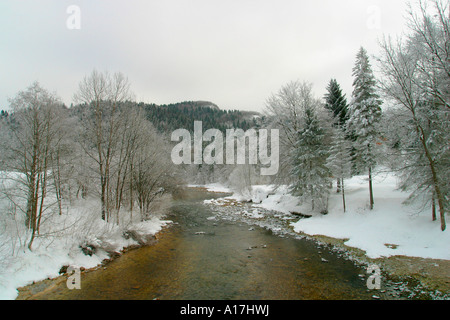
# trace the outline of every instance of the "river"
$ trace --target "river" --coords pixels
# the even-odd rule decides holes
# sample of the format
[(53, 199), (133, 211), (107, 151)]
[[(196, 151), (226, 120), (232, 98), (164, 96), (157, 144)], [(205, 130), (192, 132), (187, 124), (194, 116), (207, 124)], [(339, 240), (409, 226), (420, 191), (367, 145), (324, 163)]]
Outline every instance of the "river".
[(80, 290), (68, 290), (64, 283), (40, 298), (45, 299), (151, 299), (172, 300), (187, 299), (194, 300), (205, 299), (262, 300), (269, 299), (273, 300), (322, 299), (345, 300), (373, 299), (373, 295), (381, 296), (379, 292), (366, 289), (366, 270), (326, 247), (322, 247), (313, 241), (306, 239), (300, 239), (290, 232), (286, 222), (280, 221), (278, 226), (275, 214), (271, 220), (244, 219), (235, 214), (238, 207), (223, 208), (212, 205), (205, 205), (202, 200), (219, 196), (210, 193), (190, 191), (188, 196), (175, 200), (168, 218), (174, 223), (160, 233), (156, 244), (129, 251), (98, 270), (82, 273)]

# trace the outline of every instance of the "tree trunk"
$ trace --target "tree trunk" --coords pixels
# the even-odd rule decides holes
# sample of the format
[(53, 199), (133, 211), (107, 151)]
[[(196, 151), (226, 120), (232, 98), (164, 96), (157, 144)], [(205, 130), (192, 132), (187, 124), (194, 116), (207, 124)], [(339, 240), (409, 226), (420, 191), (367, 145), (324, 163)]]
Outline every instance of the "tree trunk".
[[(59, 215), (62, 215), (62, 195), (61, 184), (62, 186), (61, 179), (61, 172), (60, 155), (60, 151), (59, 148), (56, 152), (56, 167), (53, 171), (57, 173), (55, 175), (54, 173), (55, 192), (57, 200), (59, 212)], [(70, 191), (69, 194), (70, 196)]]
[(344, 179), (342, 179), (341, 188), (342, 196), (343, 204), (344, 214), (346, 211), (345, 195), (344, 180)]
[(101, 216), (102, 220), (106, 221), (106, 186), (105, 179), (102, 175), (101, 180)]
[(369, 195), (370, 205), (369, 203), (370, 210), (373, 210), (374, 204), (373, 194), (372, 177), (372, 168), (373, 167), (369, 166)]
[(435, 196), (435, 192), (433, 192), (432, 195), (432, 221), (436, 221), (436, 211)]
[(130, 166), (130, 177), (129, 182), (130, 200), (130, 212), (132, 216), (134, 200), (133, 197), (133, 166), (132, 159)]
[[(416, 119), (416, 129), (419, 135), (419, 138), (421, 142), (431, 171), (434, 188), (434, 193), (437, 197), (440, 215), (441, 225), (441, 229), (443, 232), (446, 228), (445, 215), (445, 209), (443, 196), (440, 189), (439, 184), (438, 177), (435, 166), (435, 163), (428, 149), (425, 139), (425, 134), (423, 129), (418, 123)], [(414, 116), (415, 118), (415, 113)]]

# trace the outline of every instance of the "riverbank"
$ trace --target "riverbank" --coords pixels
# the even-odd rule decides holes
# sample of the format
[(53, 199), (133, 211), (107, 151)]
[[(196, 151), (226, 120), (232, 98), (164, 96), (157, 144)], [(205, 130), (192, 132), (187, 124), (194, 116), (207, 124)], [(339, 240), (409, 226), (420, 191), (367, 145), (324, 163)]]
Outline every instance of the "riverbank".
[[(339, 239), (317, 234), (308, 234), (297, 231), (298, 234), (316, 242), (319, 248), (326, 247), (331, 251), (335, 251), (337, 255), (342, 256), (361, 266), (372, 264), (378, 265), (382, 271), (382, 291), (386, 290), (385, 284), (389, 283), (388, 291), (381, 294), (387, 298), (418, 299), (449, 299), (450, 261), (442, 259), (432, 259), (395, 255), (387, 257), (370, 258), (364, 250), (347, 245), (348, 239)], [(40, 299), (59, 286), (64, 285), (68, 275), (63, 275), (56, 278), (42, 281), (20, 289), (20, 293), (17, 299)], [(203, 198), (205, 192), (217, 193), (214, 198), (227, 199), (226, 205), (238, 208), (242, 210), (247, 205), (258, 206), (262, 203), (239, 201), (227, 196), (223, 192), (230, 194), (230, 190), (225, 189), (218, 186), (193, 186), (198, 192), (198, 199)], [(108, 268), (109, 261), (105, 260), (105, 262), (93, 268), (83, 270), (81, 274), (98, 270), (103, 273), (102, 268)], [(262, 215), (257, 212), (250, 212), (253, 219), (261, 219)], [(131, 250), (140, 246), (135, 245), (123, 251)], [(362, 281), (369, 276), (366, 274), (361, 274)], [(170, 228), (162, 228), (161, 232), (170, 231)], [(209, 199), (209, 203), (214, 202)], [(289, 213), (285, 215), (293, 216)]]
[[(103, 268), (83, 273), (81, 277), (81, 290), (68, 290), (64, 280), (32, 299), (67, 300), (117, 300), (150, 300), (154, 299), (167, 300), (302, 300), (370, 300), (375, 292), (367, 290), (365, 283), (358, 275), (365, 270), (327, 250), (321, 250), (311, 241), (298, 240), (294, 237), (283, 237), (262, 227), (250, 226), (240, 219), (229, 219), (221, 213), (221, 207), (203, 205), (203, 200), (223, 197), (223, 194), (208, 194), (201, 190), (187, 191), (189, 197), (175, 201), (167, 218), (174, 222), (170, 226), (159, 231), (157, 244), (140, 248), (126, 253), (115, 259)], [(390, 298), (380, 294), (381, 299)]]
[(450, 260), (435, 259), (397, 255), (388, 257), (372, 258), (368, 257), (365, 251), (357, 248), (345, 245), (346, 239), (338, 239), (321, 235), (312, 235), (300, 233), (322, 245), (329, 246), (332, 250), (340, 252), (359, 265), (376, 265), (380, 268), (382, 276), (382, 282), (388, 281), (394, 284), (393, 291), (391, 289), (391, 295), (401, 296), (406, 298), (425, 299), (450, 299)]
[[(66, 272), (68, 266), (63, 266), (64, 271), (60, 271), (60, 275), (56, 277), (51, 277), (43, 280), (37, 281), (22, 287), (17, 288), (18, 295), (14, 300), (42, 300), (53, 294), (62, 286), (66, 286), (68, 279), (71, 275)], [(148, 246), (152, 246), (158, 243), (162, 233), (166, 232), (167, 229), (170, 228), (170, 224), (163, 226), (160, 231), (147, 235), (147, 241), (139, 243), (132, 244), (126, 247), (122, 248), (119, 252), (115, 252), (105, 259), (99, 264), (93, 267), (89, 268), (80, 267), (80, 276), (83, 277), (87, 274), (92, 272), (106, 270), (110, 263), (132, 251)]]
[[(419, 204), (403, 205), (408, 195), (398, 189), (395, 176), (380, 173), (374, 181), (375, 207), (373, 211), (367, 208), (367, 182), (364, 177), (355, 177), (346, 181), (346, 195), (347, 211), (343, 212), (341, 194), (332, 193), (329, 200), (329, 212), (325, 215), (310, 210), (307, 204), (299, 204), (299, 200), (290, 194), (285, 187), (274, 188), (266, 185), (253, 186), (248, 192), (233, 195), (217, 201), (207, 201), (211, 204), (242, 207), (243, 203), (247, 205), (245, 215), (258, 218), (264, 215), (264, 210), (279, 211), (281, 219), (294, 219), (289, 225), (295, 233), (315, 241), (321, 245), (327, 246), (361, 265), (377, 264), (382, 271), (383, 280), (392, 282), (397, 290), (392, 294), (400, 294), (404, 297), (430, 299), (450, 299), (450, 234), (448, 230), (442, 232), (438, 221), (432, 221), (430, 211)], [(221, 185), (208, 185), (208, 190), (225, 190)]]
[[(35, 240), (32, 251), (18, 247), (14, 247), (11, 238), (2, 244), (4, 250), (0, 252), (2, 267), (0, 271), (0, 300), (6, 300), (21, 299), (20, 292), (28, 291), (27, 299), (50, 288), (55, 284), (67, 279), (65, 273), (69, 266), (85, 272), (102, 268), (117, 257), (128, 251), (139, 247), (153, 244), (159, 232), (172, 222), (163, 219), (172, 202), (172, 196), (164, 195), (155, 202), (152, 207), (153, 216), (145, 221), (141, 221), (138, 213), (123, 212), (120, 217), (120, 224), (102, 221), (99, 215), (93, 215), (92, 212), (100, 212), (98, 202), (94, 200), (79, 201), (60, 215), (50, 215), (43, 225), (41, 235)], [(11, 241), (11, 247), (4, 246)], [(15, 252), (11, 252), (11, 248), (17, 248)]]
[[(172, 221), (164, 220), (169, 212), (174, 200), (179, 199), (184, 197), (184, 193), (183, 188), (179, 188), (175, 194), (171, 195), (166, 195), (156, 200), (152, 205), (152, 217), (149, 221), (128, 226), (127, 231), (118, 236), (103, 242), (96, 247), (92, 244), (88, 247), (96, 252), (91, 255), (86, 251), (86, 258), (93, 259), (98, 263), (82, 264), (79, 259), (70, 263), (53, 266), (53, 273), (48, 276), (36, 276), (28, 282), (15, 288), (10, 288), (10, 295), (16, 295), (11, 299), (20, 300), (34, 300), (47, 299), (47, 297), (52, 295), (63, 286), (65, 287), (68, 278), (67, 267), (72, 266), (79, 268), (81, 277), (93, 272), (107, 270), (109, 264), (130, 252), (145, 247), (153, 246), (158, 243), (160, 238), (164, 233), (169, 232), (172, 225)], [(191, 197), (197, 193), (198, 198), (203, 198), (208, 191), (205, 188), (193, 189), (199, 192), (191, 192)], [(34, 273), (33, 266), (29, 266), (29, 268), (21, 271)], [(220, 193), (221, 197), (229, 194), (227, 193)], [(114, 242), (114, 246), (110, 245)]]

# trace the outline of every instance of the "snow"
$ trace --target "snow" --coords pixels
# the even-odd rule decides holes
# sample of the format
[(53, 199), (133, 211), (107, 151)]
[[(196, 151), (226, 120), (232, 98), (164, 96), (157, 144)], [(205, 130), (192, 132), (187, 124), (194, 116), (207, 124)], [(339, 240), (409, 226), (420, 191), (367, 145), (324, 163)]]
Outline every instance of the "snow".
[[(334, 193), (330, 196), (329, 212), (326, 216), (316, 212), (309, 212), (307, 205), (300, 204), (298, 198), (289, 194), (287, 186), (259, 185), (252, 186), (250, 194), (244, 195), (237, 193), (222, 199), (251, 202), (253, 210), (241, 210), (237, 213), (253, 219), (261, 219), (265, 217), (258, 208), (281, 212), (289, 216), (292, 211), (313, 216), (291, 223), (295, 232), (313, 235), (322, 235), (345, 240), (346, 245), (364, 250), (369, 258), (387, 257), (397, 255), (450, 260), (450, 231), (441, 232), (439, 221), (431, 221), (430, 208), (403, 204), (408, 194), (397, 190), (397, 178), (391, 174), (379, 174), (375, 177), (374, 186), (375, 205), (372, 211), (368, 209), (368, 183), (365, 176), (354, 177), (345, 181), (347, 212), (343, 212), (341, 195)], [(122, 236), (124, 228), (101, 220), (99, 214), (91, 214), (99, 211), (99, 203), (95, 200), (83, 200), (65, 209), (63, 216), (53, 215), (42, 226), (43, 232), (52, 236), (36, 238), (32, 252), (11, 241), (10, 236), (18, 226), (9, 221), (5, 199), (0, 199), (0, 299), (15, 299), (18, 293), (16, 288), (47, 278), (57, 277), (62, 266), (69, 265), (87, 268), (95, 267), (108, 257), (106, 249), (118, 252), (135, 242)], [(145, 222), (122, 223), (129, 230), (134, 230), (142, 234), (155, 234), (165, 225), (171, 222), (156, 216)], [(233, 193), (231, 189), (220, 184), (190, 185), (192, 187), (206, 187), (209, 191)], [(84, 255), (79, 246), (84, 243), (98, 244), (101, 249), (91, 256)], [(10, 181), (2, 181), (2, 186), (13, 187)], [(208, 203), (215, 203), (218, 199), (204, 201)]]
[(226, 199), (249, 202), (253, 203), (253, 207), (266, 209), (267, 210), (278, 211), (287, 214), (294, 212), (302, 212), (304, 206), (299, 203), (299, 199), (289, 193), (288, 186), (284, 185), (276, 187), (275, 185), (253, 185), (251, 192), (244, 194), (235, 192), (233, 195), (225, 198)]
[(311, 235), (323, 235), (335, 238), (346, 239), (346, 245), (364, 250), (369, 258), (387, 257), (397, 255), (450, 260), (450, 234), (448, 230), (441, 232), (439, 221), (431, 221), (431, 209), (427, 207), (424, 209), (420, 206), (407, 206), (401, 203), (408, 197), (407, 193), (397, 190), (397, 181), (394, 176), (385, 174), (375, 178), (374, 187), (375, 206), (373, 210), (368, 210), (368, 183), (364, 177), (358, 176), (346, 181), (346, 196), (347, 212), (343, 213), (341, 194), (333, 194), (330, 200), (330, 210), (328, 215), (316, 215), (308, 219), (302, 219), (293, 224), (294, 230)]
[[(258, 199), (254, 199), (253, 203), (257, 203), (256, 207), (260, 207), (268, 210), (272, 210), (281, 212), (287, 214), (294, 212), (301, 212), (303, 207), (303, 206), (299, 204), (299, 199), (289, 193), (287, 186), (281, 186), (275, 189), (275, 186), (255, 186), (254, 191), (255, 189), (257, 198)], [(267, 193), (266, 198), (260, 194), (266, 191)], [(254, 201), (260, 199), (262, 201)]]
[(251, 211), (244, 210), (240, 213), (247, 217), (253, 219), (260, 219), (264, 218), (264, 215), (260, 213), (259, 212), (257, 209), (255, 209)]
[(187, 185), (187, 187), (196, 188), (206, 188), (208, 192), (209, 191), (211, 192), (226, 193), (232, 193), (232, 190), (228, 187), (222, 184), (218, 183), (210, 183), (212, 184), (201, 185), (191, 184)]
[[(20, 214), (16, 213), (16, 219), (12, 218), (8, 208), (8, 202), (5, 197), (0, 196), (0, 300), (8, 300), (15, 299), (18, 294), (17, 288), (42, 280), (59, 276), (61, 267), (70, 265), (76, 267), (92, 268), (101, 264), (103, 260), (109, 258), (108, 252), (120, 252), (126, 247), (137, 243), (133, 239), (124, 239), (123, 234), (125, 230), (132, 230), (142, 236), (155, 234), (172, 221), (163, 220), (163, 216), (157, 215), (146, 221), (140, 222), (139, 213), (134, 213), (132, 222), (128, 212), (123, 211), (120, 227), (115, 223), (107, 223), (100, 218), (100, 201), (93, 199), (81, 200), (73, 203), (70, 207), (64, 207), (62, 215), (56, 214), (52, 210), (48, 211), (41, 225), (41, 236), (36, 238), (31, 251), (26, 248), (26, 230)], [(0, 171), (0, 186), (14, 188), (14, 181), (4, 179), (11, 176)], [(93, 244), (97, 247), (96, 252), (90, 256), (84, 254), (79, 245)]]
[[(303, 218), (291, 223), (295, 232), (311, 235), (322, 235), (345, 240), (346, 245), (364, 250), (369, 258), (376, 258), (400, 255), (415, 257), (450, 260), (450, 230), (441, 231), (439, 219), (431, 222), (431, 208), (422, 204), (408, 205), (402, 203), (408, 198), (408, 194), (397, 189), (397, 178), (391, 173), (379, 173), (374, 179), (373, 183), (375, 203), (373, 210), (369, 210), (369, 201), (368, 182), (366, 176), (358, 176), (345, 180), (346, 212), (343, 212), (342, 195), (332, 192), (329, 202), (329, 212), (326, 216), (309, 210), (309, 205), (300, 203), (298, 198), (289, 194), (287, 185), (276, 188), (272, 185), (253, 185), (250, 196), (237, 193), (222, 199), (249, 202), (251, 199), (252, 207), (281, 212), (287, 214), (294, 212), (312, 216), (311, 218)], [(240, 212), (250, 216), (261, 218), (261, 214), (257, 212)], [(220, 203), (220, 198), (205, 203)]]

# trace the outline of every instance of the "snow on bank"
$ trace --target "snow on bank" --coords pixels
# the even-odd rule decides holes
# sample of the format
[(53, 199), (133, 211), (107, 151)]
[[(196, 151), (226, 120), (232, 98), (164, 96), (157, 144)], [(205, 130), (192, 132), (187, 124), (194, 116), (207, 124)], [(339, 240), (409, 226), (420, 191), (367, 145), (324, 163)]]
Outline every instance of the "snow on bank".
[[(59, 276), (61, 267), (70, 265), (76, 267), (92, 268), (102, 263), (103, 260), (109, 258), (108, 252), (119, 252), (131, 245), (138, 244), (134, 239), (124, 239), (123, 234), (125, 229), (115, 226), (110, 226), (99, 219), (93, 223), (90, 232), (78, 235), (65, 232), (56, 238), (52, 237), (45, 239), (36, 238), (32, 251), (25, 249), (19, 249), (13, 256), (10, 250), (1, 250), (0, 255), (1, 262), (0, 279), (0, 300), (16, 299), (18, 293), (17, 288), (42, 280)], [(129, 225), (126, 230), (132, 230), (143, 236), (156, 234), (164, 226), (171, 223), (155, 217), (150, 220)], [(96, 252), (90, 256), (82, 253), (81, 244), (93, 244), (98, 246)]]
[(286, 186), (282, 186), (276, 189), (270, 185), (257, 185), (252, 187), (251, 195), (244, 195), (237, 193), (223, 199), (251, 202), (253, 207), (277, 211), (287, 214), (294, 212), (312, 216), (311, 218), (301, 219), (292, 223), (295, 232), (311, 235), (322, 235), (345, 240), (346, 245), (364, 250), (369, 258), (387, 257), (397, 255), (450, 260), (450, 234), (448, 230), (441, 232), (439, 221), (431, 221), (431, 208), (403, 204), (407, 197), (407, 193), (397, 190), (397, 181), (394, 175), (388, 174), (379, 174), (374, 180), (374, 189), (375, 205), (373, 210), (368, 210), (368, 183), (365, 176), (357, 176), (345, 181), (345, 191), (347, 212), (343, 212), (342, 195), (332, 192), (329, 202), (329, 214), (323, 215), (309, 210), (307, 204), (300, 204), (298, 198), (290, 195)]
[(343, 213), (342, 204), (342, 197), (338, 194), (333, 194), (330, 200), (330, 211), (328, 215), (316, 215), (309, 219), (303, 219), (293, 224), (295, 231), (313, 235), (323, 235), (335, 238), (348, 239), (344, 244), (364, 250), (369, 258), (387, 257), (397, 255), (450, 260), (450, 234), (448, 230), (441, 232), (439, 221), (431, 221), (431, 210), (428, 206), (424, 208), (403, 205), (402, 202), (407, 198), (407, 194), (398, 190), (395, 177), (391, 175), (375, 177), (374, 190), (375, 205), (373, 210), (368, 210), (368, 183), (364, 177), (354, 177), (346, 182), (346, 196), (347, 212)]
[(212, 184), (201, 185), (191, 184), (187, 185), (187, 187), (194, 188), (206, 188), (208, 192), (209, 191), (211, 192), (228, 193), (233, 193), (232, 189), (223, 185), (219, 183), (210, 183)]
[[(17, 211), (15, 216), (11, 214), (10, 203), (3, 195), (0, 199), (0, 300), (6, 300), (15, 299), (18, 294), (17, 288), (42, 280), (59, 276), (61, 267), (70, 265), (76, 267), (92, 268), (102, 263), (103, 260), (109, 258), (109, 252), (119, 252), (131, 245), (138, 244), (134, 239), (124, 237), (124, 232), (130, 230), (142, 238), (155, 234), (172, 221), (163, 220), (161, 216), (155, 216), (148, 220), (141, 223), (138, 213), (133, 214), (133, 220), (127, 212), (122, 213), (121, 227), (114, 223), (107, 223), (100, 218), (100, 205), (98, 200), (81, 200), (70, 207), (65, 207), (62, 216), (49, 210), (46, 214), (41, 225), (40, 234), (33, 243), (32, 252), (26, 248), (28, 238), (22, 215)], [(82, 252), (82, 246), (93, 245), (96, 249), (91, 256)], [(14, 182), (2, 183), (3, 187), (8, 186), (13, 187)]]

